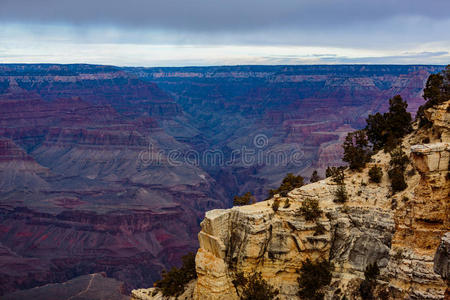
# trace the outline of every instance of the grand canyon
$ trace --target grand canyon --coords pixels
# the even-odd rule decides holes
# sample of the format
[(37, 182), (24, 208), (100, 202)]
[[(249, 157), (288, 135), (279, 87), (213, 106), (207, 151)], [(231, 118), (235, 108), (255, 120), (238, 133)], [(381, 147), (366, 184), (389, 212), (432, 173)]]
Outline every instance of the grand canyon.
[(390, 98), (399, 93), (408, 103), (408, 111), (415, 113), (424, 102), (422, 92), (428, 76), (443, 70), (444, 66), (428, 65), (329, 65), (142, 68), (78, 64), (0, 64), (0, 295), (47, 284), (64, 282), (87, 274), (100, 273), (124, 283), (122, 289), (128, 292), (132, 289), (151, 286), (160, 276), (162, 270), (179, 264), (181, 255), (199, 248), (197, 236), (206, 211), (231, 207), (233, 196), (252, 191), (258, 201), (267, 199), (269, 189), (277, 187), (287, 172), (299, 174), (308, 179), (316, 169), (323, 178), (326, 167), (342, 165), (342, 142), (348, 132), (363, 128), (368, 114), (387, 111)]

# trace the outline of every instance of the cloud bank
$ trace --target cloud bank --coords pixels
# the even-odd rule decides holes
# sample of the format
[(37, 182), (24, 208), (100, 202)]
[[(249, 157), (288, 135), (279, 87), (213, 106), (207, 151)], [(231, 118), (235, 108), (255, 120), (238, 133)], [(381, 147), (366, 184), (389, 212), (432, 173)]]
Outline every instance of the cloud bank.
[(227, 0), (108, 0), (0, 0), (0, 61), (5, 62), (21, 61), (40, 62), (43, 58), (55, 62), (75, 62), (84, 58), (84, 62), (135, 65), (170, 65), (264, 63), (422, 63), (445, 64), (449, 62), (450, 36), (450, 0), (382, 0), (374, 1), (352, 0)]

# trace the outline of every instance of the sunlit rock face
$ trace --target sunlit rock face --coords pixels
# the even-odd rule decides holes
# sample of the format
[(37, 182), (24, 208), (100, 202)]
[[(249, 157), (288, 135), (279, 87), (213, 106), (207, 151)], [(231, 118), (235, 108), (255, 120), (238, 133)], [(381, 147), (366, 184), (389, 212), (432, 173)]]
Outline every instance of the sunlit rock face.
[(434, 143), (430, 144), (416, 145), (411, 147), (411, 155), (416, 167), (420, 172), (424, 174), (432, 172), (440, 172), (448, 170), (449, 159), (450, 143)]

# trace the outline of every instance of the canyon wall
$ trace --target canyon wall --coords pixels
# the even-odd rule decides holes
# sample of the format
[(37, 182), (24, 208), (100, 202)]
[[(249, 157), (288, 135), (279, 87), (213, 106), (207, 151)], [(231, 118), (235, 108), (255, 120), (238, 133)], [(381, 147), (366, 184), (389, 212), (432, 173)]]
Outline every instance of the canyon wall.
[[(228, 170), (235, 175), (237, 183), (233, 188), (235, 193), (242, 194), (251, 189), (260, 201), (266, 198), (268, 189), (276, 187), (287, 172), (299, 173), (308, 177), (316, 168), (323, 177), (327, 166), (342, 164), (341, 143), (347, 132), (364, 127), (368, 114), (386, 111), (389, 104), (388, 99), (399, 93), (408, 103), (408, 111), (415, 113), (419, 105), (423, 104), (422, 90), (429, 74), (440, 71), (443, 67), (437, 66), (348, 65), (334, 66), (323, 66), (257, 66), (158, 68), (130, 68), (126, 70), (144, 80), (154, 82), (177, 102), (189, 117), (189, 125), (197, 129), (199, 134), (196, 138), (186, 137), (183, 131), (173, 133), (175, 137), (185, 140), (198, 150), (202, 151), (205, 141), (210, 148), (222, 150), (227, 154), (233, 151), (240, 152), (244, 146), (261, 154), (264, 159), (252, 164), (250, 173), (239, 157)], [(267, 137), (263, 147), (255, 147), (253, 140), (262, 135)], [(275, 164), (273, 157), (281, 153), (285, 154)], [(214, 174), (218, 166), (206, 166)]]
[(116, 68), (96, 66), (48, 66), (30, 65), (23, 68), (9, 65), (0, 68), (0, 153), (0, 263), (0, 294), (54, 282), (61, 282), (80, 275), (102, 272), (126, 283), (125, 289), (152, 284), (160, 275), (161, 270), (177, 264), (181, 255), (197, 248), (196, 235), (205, 210), (227, 206), (223, 190), (206, 172), (193, 165), (171, 164), (162, 150), (175, 149), (188, 150), (191, 146), (178, 142), (158, 125), (163, 120), (179, 113), (178, 105), (154, 84), (143, 82)]
[[(386, 109), (390, 97), (399, 92), (409, 102), (411, 111), (420, 104), (423, 85), (428, 75), (443, 69), (439, 66), (255, 66), (188, 68), (122, 68), (110, 66), (33, 64), (0, 64), (0, 294), (54, 282), (60, 282), (82, 275), (98, 272), (125, 282), (125, 289), (151, 286), (160, 276), (161, 270), (178, 264), (181, 255), (198, 248), (197, 234), (205, 211), (230, 207), (233, 195), (251, 191), (260, 199), (266, 199), (268, 189), (276, 186), (288, 171), (307, 176), (316, 168), (322, 172), (329, 165), (340, 164), (340, 143), (347, 132), (361, 127), (368, 113)], [(218, 151), (222, 159), (190, 161), (190, 155), (204, 154), (209, 151)], [(243, 150), (253, 151), (249, 162), (244, 159)]]

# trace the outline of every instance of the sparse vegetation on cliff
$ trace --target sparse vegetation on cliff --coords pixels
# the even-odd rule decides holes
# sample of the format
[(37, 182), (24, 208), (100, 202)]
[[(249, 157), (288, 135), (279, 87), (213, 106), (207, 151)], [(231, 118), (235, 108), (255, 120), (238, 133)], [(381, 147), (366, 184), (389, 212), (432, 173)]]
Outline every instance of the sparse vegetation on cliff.
[(236, 274), (236, 278), (232, 282), (236, 289), (239, 295), (241, 300), (267, 300), (278, 299), (277, 296), (280, 292), (265, 281), (262, 277), (260, 272), (251, 275), (247, 277), (242, 273)]
[(357, 131), (348, 133), (346, 137), (345, 141), (343, 145), (344, 152), (343, 161), (349, 163), (349, 169), (360, 171), (370, 159), (371, 151), (368, 142), (367, 136), (364, 130), (359, 130)]
[(333, 201), (337, 203), (345, 203), (348, 199), (348, 197), (346, 189), (345, 184), (339, 184), (337, 188), (334, 193), (335, 198), (334, 199)]
[(431, 74), (428, 78), (423, 92), (423, 97), (426, 102), (424, 105), (420, 106), (418, 110), (416, 115), (416, 119), (419, 120), (419, 127), (430, 125), (431, 121), (427, 119), (424, 113), (426, 109), (433, 107), (442, 103), (450, 99), (450, 65), (447, 65), (444, 71), (440, 73), (436, 74)]
[(393, 193), (405, 190), (407, 188), (407, 184), (405, 180), (404, 174), (407, 164), (409, 160), (405, 153), (399, 148), (397, 148), (390, 153), (391, 157), (390, 164), (391, 168), (388, 172), (389, 177), (391, 181), (391, 185)]
[(387, 140), (386, 133), (387, 130), (386, 125), (385, 114), (377, 113), (373, 115), (369, 115), (366, 121), (367, 125), (366, 126), (367, 135), (369, 140), (372, 144), (373, 150), (376, 151), (382, 149)]
[(405, 190), (407, 186), (406, 181), (405, 183), (404, 175), (402, 170), (398, 168), (394, 168), (390, 170), (389, 170), (388, 174), (391, 181), (391, 185), (393, 193), (399, 192)]
[(400, 139), (412, 130), (411, 123), (412, 118), (410, 113), (406, 111), (408, 105), (407, 102), (402, 99), (400, 95), (397, 95), (389, 100), (389, 111), (383, 114), (377, 113), (374, 115), (369, 115), (366, 121), (367, 124), (365, 129), (367, 133), (368, 140), (372, 143), (373, 150), (376, 151), (384, 148), (386, 152), (392, 150), (398, 143)]
[(375, 166), (374, 166), (370, 168), (368, 173), (370, 181), (376, 183), (380, 183), (382, 178), (383, 174), (381, 167)]
[(301, 175), (296, 176), (292, 173), (288, 173), (283, 180), (279, 188), (277, 189), (273, 189), (269, 190), (269, 197), (273, 197), (274, 195), (279, 194), (284, 197), (287, 196), (288, 192), (296, 188), (298, 188), (304, 185), (304, 179)]
[(362, 299), (367, 300), (371, 300), (375, 299), (374, 294), (373, 296), (373, 291), (376, 286), (376, 281), (380, 271), (378, 265), (376, 264), (378, 263), (368, 264), (364, 272), (365, 280), (360, 284), (359, 291)]
[(327, 261), (317, 261), (313, 262), (308, 258), (303, 264), (299, 271), (300, 274), (298, 278), (299, 290), (300, 288), (298, 295), (303, 299), (319, 300), (323, 299), (324, 295), (321, 288), (330, 284), (332, 276), (331, 272), (333, 268), (331, 264)]
[(326, 170), (326, 177), (332, 177), (332, 181), (333, 181), (338, 184), (343, 184), (345, 177), (345, 172), (344, 174), (345, 167), (339, 166), (341, 167), (328, 167)]
[(328, 167), (326, 171), (327, 178), (331, 176), (333, 182), (337, 183), (337, 187), (334, 193), (335, 197), (333, 201), (337, 203), (344, 203), (347, 201), (348, 197), (346, 189), (344, 180), (345, 178), (345, 172), (344, 174), (345, 167), (340, 166), (342, 167)]
[(241, 196), (235, 196), (233, 200), (233, 205), (237, 205), (238, 206), (252, 204), (256, 202), (255, 199), (255, 198), (251, 192), (247, 192)]
[(307, 221), (311, 221), (315, 220), (323, 214), (322, 210), (320, 209), (318, 200), (309, 198), (308, 198), (303, 201), (301, 206), (299, 209), (300, 214), (304, 216), (304, 217)]
[(155, 282), (154, 286), (161, 291), (164, 296), (177, 296), (183, 293), (185, 289), (185, 285), (197, 277), (195, 266), (195, 254), (191, 252), (182, 257), (182, 264), (181, 268), (174, 267), (169, 271), (163, 270), (162, 275), (162, 279)]
[(317, 223), (315, 228), (314, 229), (314, 236), (321, 235), (323, 235), (326, 231), (326, 230), (325, 226), (321, 223)]
[(314, 170), (312, 174), (310, 179), (310, 183), (313, 183), (321, 180), (320, 176), (318, 174), (317, 170)]
[(285, 209), (290, 207), (290, 202), (289, 198), (286, 198), (284, 203), (283, 208), (285, 208)]
[(404, 170), (406, 166), (409, 162), (409, 160), (404, 151), (400, 148), (397, 148), (390, 152), (391, 157), (390, 164), (391, 166), (395, 166), (399, 167)]
[(278, 198), (274, 200), (272, 204), (272, 208), (274, 212), (277, 212), (279, 208), (280, 203), (280, 199)]

